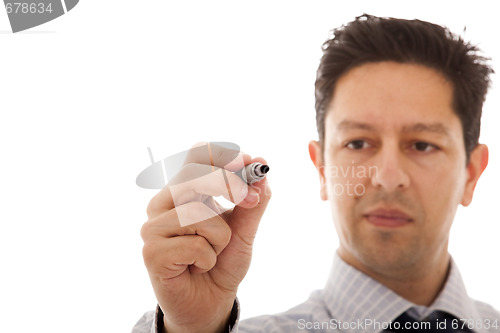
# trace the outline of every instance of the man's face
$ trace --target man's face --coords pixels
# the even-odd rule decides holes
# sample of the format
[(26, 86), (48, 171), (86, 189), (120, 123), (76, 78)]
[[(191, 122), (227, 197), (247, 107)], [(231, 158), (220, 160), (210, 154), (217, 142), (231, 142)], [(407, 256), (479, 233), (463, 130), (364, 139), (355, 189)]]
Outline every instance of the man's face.
[(452, 108), (453, 86), (435, 70), (419, 65), (388, 62), (362, 64), (343, 75), (337, 83), (325, 120), (324, 154), (318, 153), (319, 145), (315, 141), (310, 146), (311, 156), (319, 171), (322, 184), (322, 199), (329, 200), (340, 242), (339, 253), (343, 259), (353, 264), (382, 274), (397, 271), (401, 272), (429, 262), (441, 260), (447, 255), (447, 244), (450, 229), (458, 204), (469, 204), (477, 177), (471, 167), (467, 167), (461, 123)]

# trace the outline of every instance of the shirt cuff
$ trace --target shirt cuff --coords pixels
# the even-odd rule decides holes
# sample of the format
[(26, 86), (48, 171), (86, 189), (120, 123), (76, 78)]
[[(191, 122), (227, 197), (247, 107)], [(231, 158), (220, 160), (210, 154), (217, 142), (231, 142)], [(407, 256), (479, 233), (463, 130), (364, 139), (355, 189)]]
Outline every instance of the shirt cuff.
[(240, 304), (237, 298), (235, 298), (235, 299), (229, 320), (229, 323), (227, 332), (232, 333), (237, 333), (238, 329), (239, 320), (240, 314)]
[[(227, 328), (226, 328), (225, 332), (230, 333), (237, 333), (240, 313), (240, 305), (238, 299), (236, 298), (233, 304)], [(163, 322), (164, 315), (159, 305), (157, 305), (155, 318), (153, 326), (153, 333), (159, 333), (163, 332), (164, 324), (164, 320)]]

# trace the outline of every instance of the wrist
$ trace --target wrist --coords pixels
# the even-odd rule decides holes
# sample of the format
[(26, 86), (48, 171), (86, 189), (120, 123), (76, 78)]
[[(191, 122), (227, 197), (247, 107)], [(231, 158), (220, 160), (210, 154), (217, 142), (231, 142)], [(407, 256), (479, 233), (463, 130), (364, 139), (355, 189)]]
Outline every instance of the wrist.
[(206, 323), (198, 323), (194, 317), (192, 321), (179, 324), (173, 322), (163, 315), (162, 311), (160, 308), (161, 316), (157, 317), (158, 321), (157, 332), (160, 333), (228, 333), (233, 326), (239, 313), (237, 308), (237, 301), (234, 301), (222, 315), (217, 318), (213, 318), (212, 322)]
[(164, 319), (163, 328), (159, 333), (225, 333), (229, 332), (229, 315), (228, 318), (218, 323), (207, 325), (203, 325), (198, 327), (198, 325), (188, 328), (185, 326), (180, 326), (170, 323), (165, 320)]

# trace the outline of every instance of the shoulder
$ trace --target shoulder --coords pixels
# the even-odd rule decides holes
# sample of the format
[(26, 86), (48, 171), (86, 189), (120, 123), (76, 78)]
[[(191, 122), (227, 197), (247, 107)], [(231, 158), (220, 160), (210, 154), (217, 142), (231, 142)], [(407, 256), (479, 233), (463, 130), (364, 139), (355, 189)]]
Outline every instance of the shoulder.
[(146, 333), (155, 332), (154, 326), (155, 322), (156, 315), (156, 311), (149, 311), (144, 314), (137, 322), (133, 328), (131, 333)]
[(475, 300), (473, 300), (474, 303), (476, 308), (481, 316), (486, 318), (495, 319), (499, 319), (500, 321), (500, 311), (495, 308), (491, 305), (487, 303), (481, 301)]
[(477, 312), (478, 318), (468, 318), (467, 323), (472, 325), (475, 329), (479, 332), (500, 332), (500, 312), (491, 305), (481, 301), (473, 300), (475, 308)]

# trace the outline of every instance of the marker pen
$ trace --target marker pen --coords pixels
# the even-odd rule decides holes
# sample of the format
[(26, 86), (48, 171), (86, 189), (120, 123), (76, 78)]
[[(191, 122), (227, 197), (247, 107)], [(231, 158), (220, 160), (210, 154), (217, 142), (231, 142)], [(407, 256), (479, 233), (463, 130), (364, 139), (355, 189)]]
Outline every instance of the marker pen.
[(236, 174), (250, 185), (251, 184), (260, 180), (264, 179), (266, 175), (270, 169), (269, 166), (261, 163), (256, 162), (248, 165), (243, 168), (235, 173)]

